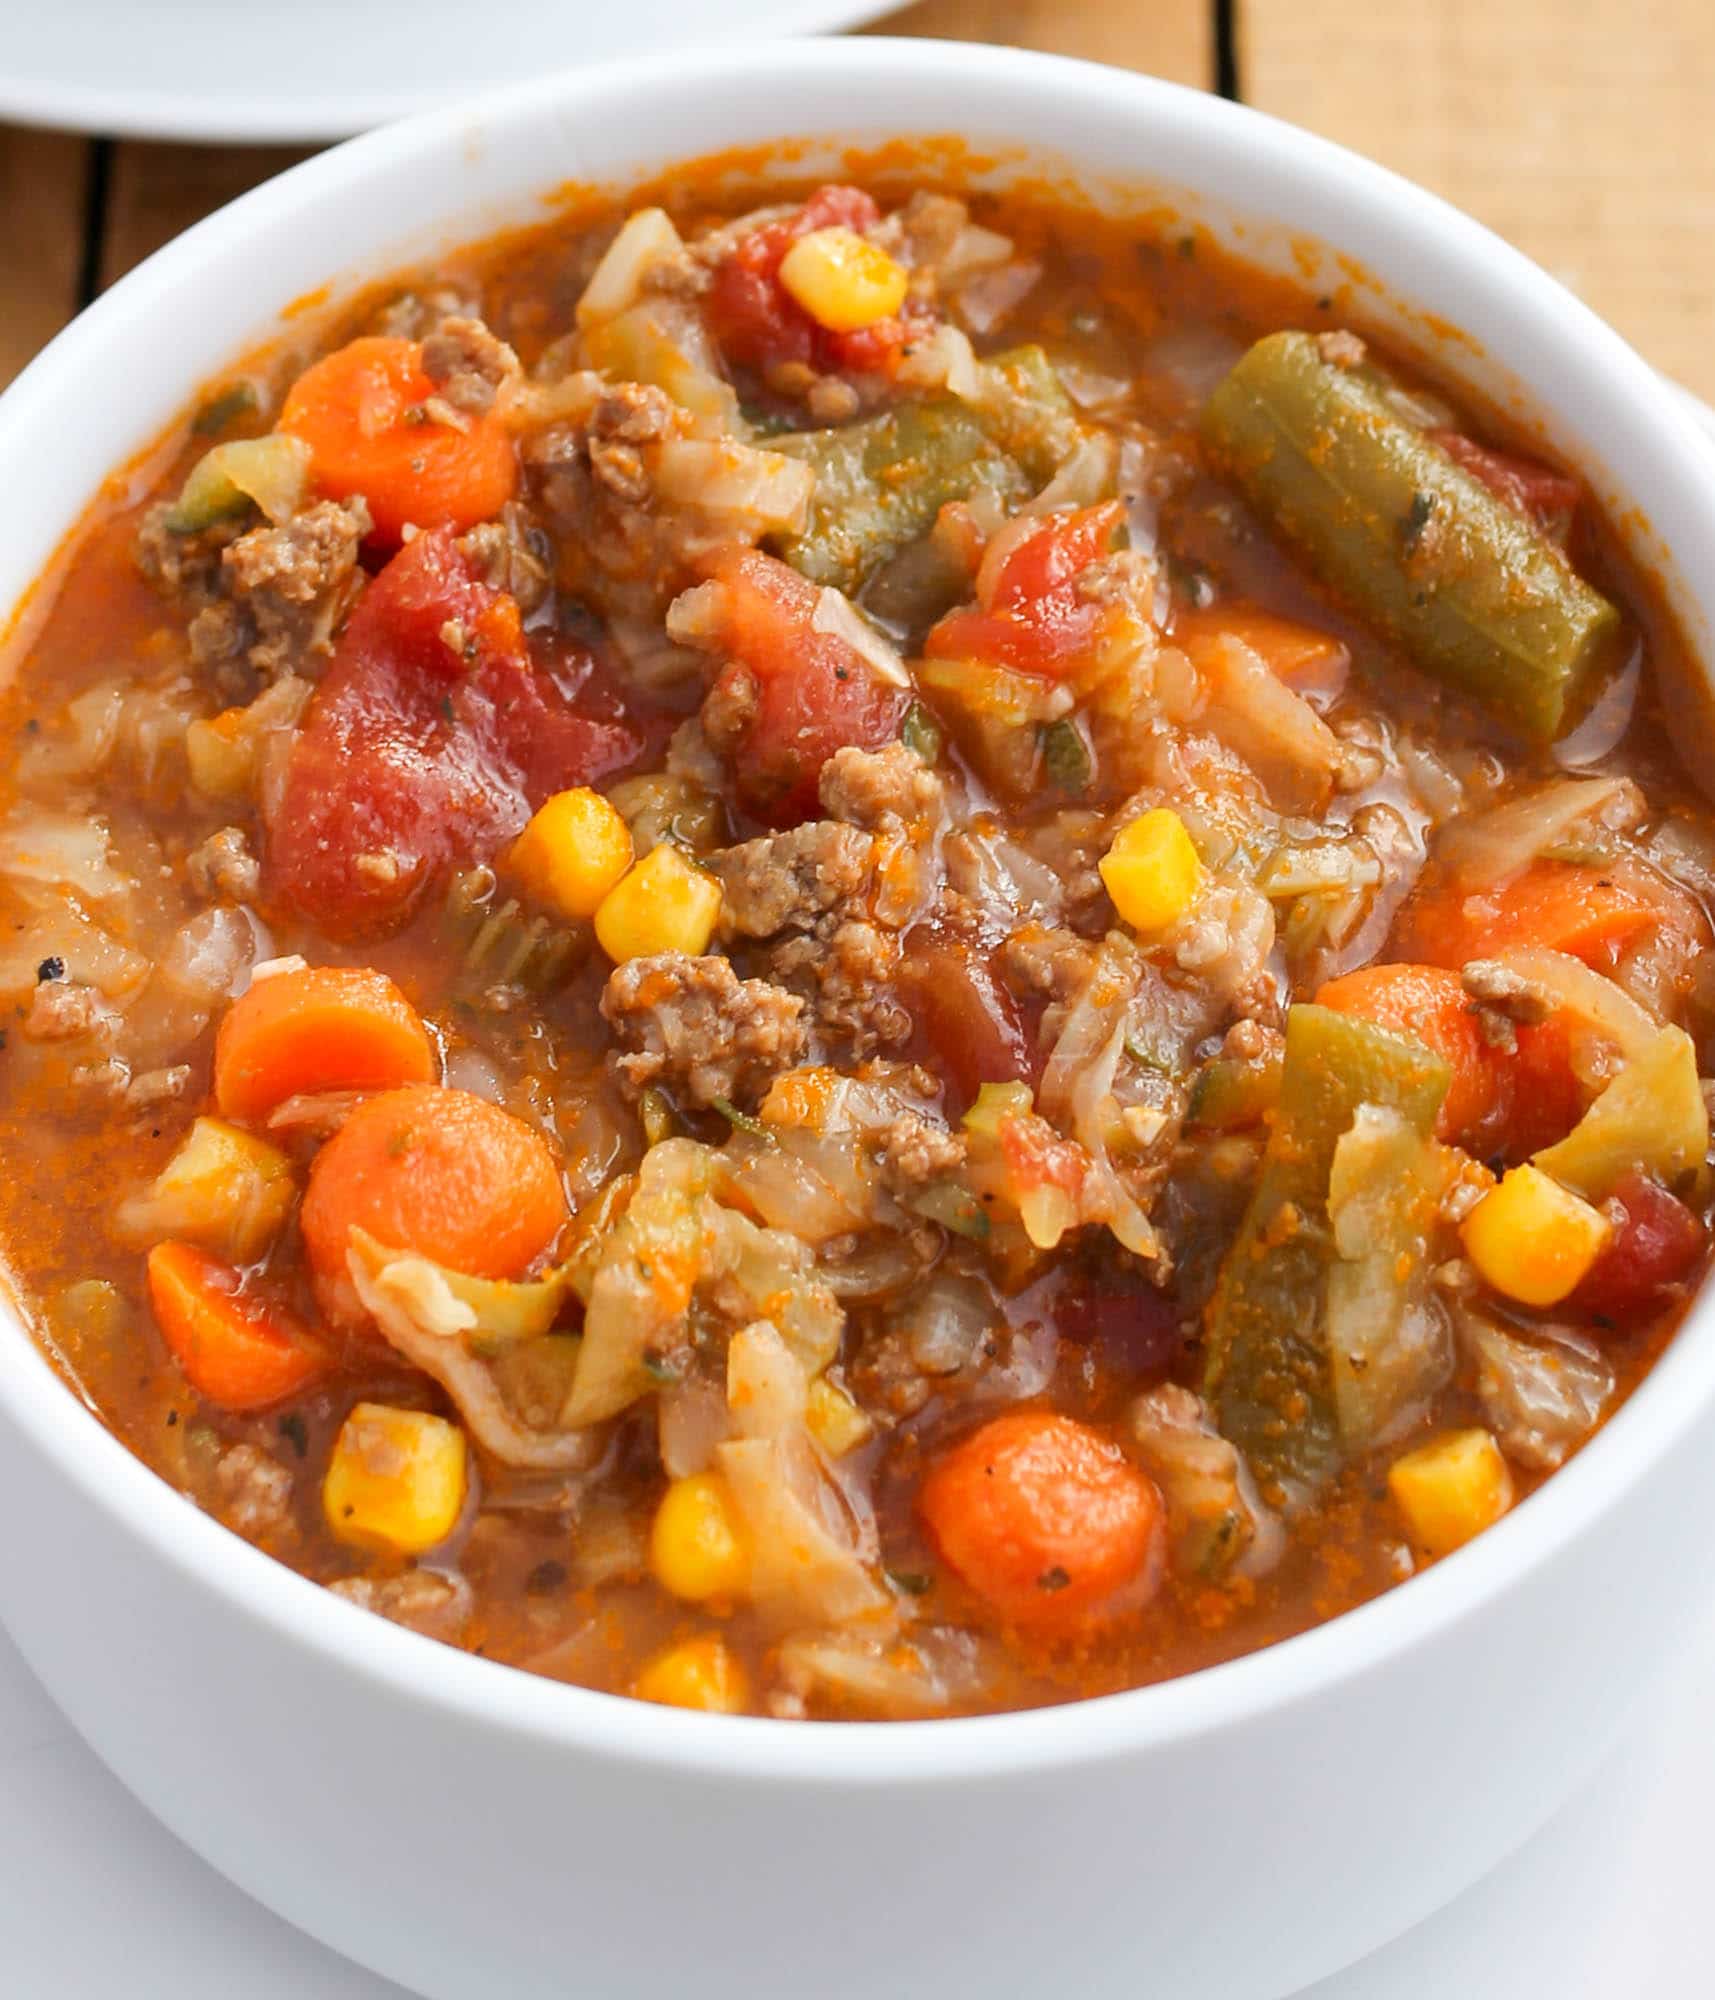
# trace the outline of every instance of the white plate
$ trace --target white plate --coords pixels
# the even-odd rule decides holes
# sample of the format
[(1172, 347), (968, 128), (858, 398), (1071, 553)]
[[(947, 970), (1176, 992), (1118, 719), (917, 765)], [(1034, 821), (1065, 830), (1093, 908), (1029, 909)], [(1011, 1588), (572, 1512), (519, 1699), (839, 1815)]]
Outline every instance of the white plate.
[(122, 136), (250, 143), (337, 139), (438, 103), (547, 71), (671, 47), (847, 28), (890, 11), (888, 0), (499, 0), (291, 0), (290, 6), (232, 5), (230, 0), (13, 0), (1, 8), (0, 119)]
[[(1715, 1790), (1715, 1735), (1705, 1691), (1715, 1683), (1715, 1607), (1700, 1636), (1595, 1778), (1520, 1854), (1427, 1923), (1356, 1967), (1306, 1991), (1299, 2000), (1520, 2000), (1709, 2000), (1707, 1805)], [(193, 1856), (136, 1803), (75, 1735), (0, 1631), (0, 1949), (8, 1994), (102, 2000), (280, 2000), (406, 2000), (403, 1990), (342, 1960), (273, 1917)], [(457, 1870), (456, 1829), (446, 1845), (447, 1866)], [(787, 2000), (758, 1983), (756, 2000)]]

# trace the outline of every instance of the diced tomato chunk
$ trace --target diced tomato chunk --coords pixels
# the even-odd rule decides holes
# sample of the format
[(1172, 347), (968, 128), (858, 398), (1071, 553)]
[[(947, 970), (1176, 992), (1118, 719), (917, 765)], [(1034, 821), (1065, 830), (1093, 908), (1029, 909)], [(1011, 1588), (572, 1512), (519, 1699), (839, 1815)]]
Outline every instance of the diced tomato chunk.
[[(575, 711), (560, 685), (533, 663), (514, 600), (477, 579), (447, 531), (434, 531), (410, 541), (367, 588), (350, 616), (288, 756), (284, 778), (266, 813), (268, 891), (332, 935), (359, 936), (393, 929), (442, 867), (486, 858), (519, 831), (533, 809), (557, 789), (604, 780), (637, 758), (645, 738), (628, 720), (599, 720)], [(586, 675), (592, 664), (582, 657), (564, 665)]]
[(1596, 1262), (1570, 1300), (1571, 1310), (1623, 1326), (1627, 1319), (1659, 1302), (1666, 1289), (1690, 1273), (1704, 1250), (1705, 1230), (1700, 1218), (1657, 1183), (1635, 1170), (1620, 1183), (1611, 1199), (1624, 1214)]
[(715, 271), (705, 302), (709, 326), (729, 362), (764, 373), (785, 363), (802, 363), (825, 375), (889, 374), (926, 309), (914, 305), (872, 326), (844, 333), (823, 329), (786, 290), (777, 274), (791, 243), (813, 231), (842, 224), (860, 234), (880, 220), (880, 211), (868, 193), (852, 187), (828, 184), (811, 196), (795, 215), (760, 226), (741, 237)]
[(978, 605), (947, 613), (928, 634), (923, 651), (930, 658), (975, 659), (1041, 675), (1063, 675), (1092, 651), (1111, 608), (1080, 590), (1080, 574), (1111, 549), (1125, 512), (1119, 501), (1108, 501), (1070, 514), (1045, 516), (1012, 542), (992, 565), (986, 558), (978, 577)]
[(1458, 432), (1439, 428), (1428, 434), (1455, 462), (1507, 505), (1526, 517), (1553, 540), (1565, 541), (1582, 495), (1578, 481), (1534, 460), (1493, 450)]
[(908, 693), (883, 680), (872, 664), (843, 637), (813, 629), (820, 590), (785, 563), (754, 550), (733, 548), (722, 551), (704, 567), (720, 588), (714, 638), (731, 661), (716, 684), (715, 701), (735, 696), (748, 675), (755, 701), (733, 701), (737, 709), (751, 708), (738, 744), (724, 743), (741, 801), (759, 817), (781, 827), (795, 823), (816, 811), (818, 779), (825, 761), (842, 747), (876, 748), (898, 736)]
[(917, 1026), (921, 1054), (935, 1071), (947, 1077), (958, 1112), (970, 1105), (983, 1082), (1036, 1081), (1041, 1065), (1028, 1037), (1017, 1000), (985, 962), (962, 945), (921, 930), (911, 935), (899, 979)]

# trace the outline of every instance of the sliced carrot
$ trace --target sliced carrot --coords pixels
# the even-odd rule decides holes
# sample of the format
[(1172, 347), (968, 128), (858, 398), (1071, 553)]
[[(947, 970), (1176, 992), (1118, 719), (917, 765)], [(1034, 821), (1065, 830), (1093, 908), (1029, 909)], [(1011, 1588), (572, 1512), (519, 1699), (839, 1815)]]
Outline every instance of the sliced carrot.
[(1171, 636), (1196, 665), (1218, 639), (1231, 636), (1253, 649), (1284, 684), (1298, 693), (1332, 698), (1343, 688), (1352, 661), (1348, 647), (1332, 634), (1285, 618), (1246, 603), (1238, 602), (1178, 613)]
[(293, 1095), (334, 1091), (369, 1091), (434, 1080), (435, 1050), (420, 1018), (391, 979), (369, 968), (321, 967), (278, 972), (253, 984), (228, 1010), (217, 1035), (214, 1065), (214, 1092), (221, 1114), (236, 1121), (257, 1121)]
[(1436, 1123), (1437, 1136), (1479, 1153), (1521, 1157), (1565, 1135), (1581, 1114), (1584, 1096), (1572, 1066), (1569, 1024), (1559, 1013), (1543, 1023), (1515, 1026), (1513, 1050), (1496, 1047), (1485, 1037), (1457, 971), (1435, 965), (1391, 963), (1367, 966), (1325, 984), (1316, 995), (1317, 1004), (1369, 1021), (1432, 1049), (1448, 1063), (1452, 1079)]
[(308, 445), (317, 486), (335, 499), (361, 494), (368, 504), (378, 540), (397, 544), (407, 524), (463, 530), (491, 517), (513, 496), (518, 480), (517, 456), (510, 433), (494, 413), (459, 413), (461, 424), (428, 414), (425, 405), (438, 394), (435, 382), (423, 371), (421, 345), (401, 338), (357, 338), (314, 363), (291, 385), (277, 427)]
[(553, 1153), (534, 1128), (487, 1101), (464, 1091), (417, 1085), (371, 1097), (358, 1106), (313, 1162), (301, 1211), (302, 1234), (325, 1307), (342, 1319), (354, 1316), (345, 1288), (350, 1230), (358, 1226), (387, 1248), (414, 1253), (457, 1271), (489, 1279), (518, 1278), (551, 1243), (567, 1218), (567, 1203)]
[(1602, 968), (1610, 966), (1621, 949), (1668, 916), (1667, 905), (1636, 878), (1584, 864), (1539, 859), (1501, 887), (1473, 891), (1450, 874), (1428, 877), (1401, 912), (1392, 943), (1401, 958), (1458, 969), (1471, 960), (1526, 946), (1560, 951)]
[(233, 1412), (265, 1408), (303, 1390), (327, 1370), (327, 1356), (288, 1312), (242, 1290), (241, 1273), (225, 1262), (183, 1242), (157, 1244), (147, 1258), (147, 1281), (154, 1314), (174, 1358), (191, 1386), (210, 1401)]
[(956, 1446), (931, 1469), (919, 1491), (919, 1509), (942, 1559), (1011, 1625), (1050, 1637), (1076, 1633), (1143, 1604), (1158, 1572), (1164, 1508), (1155, 1485), (1101, 1432), (1052, 1411), (1031, 1408), (998, 1416)]

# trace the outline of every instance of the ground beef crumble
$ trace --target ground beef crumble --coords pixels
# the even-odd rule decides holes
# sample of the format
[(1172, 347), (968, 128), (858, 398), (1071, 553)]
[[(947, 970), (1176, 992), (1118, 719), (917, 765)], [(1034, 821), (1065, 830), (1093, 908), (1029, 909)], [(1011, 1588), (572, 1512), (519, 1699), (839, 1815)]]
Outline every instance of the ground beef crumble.
[(725, 895), (724, 916), (729, 925), (745, 938), (766, 939), (788, 931), (806, 931), (859, 896), (868, 883), (874, 843), (868, 834), (834, 820), (809, 822), (780, 834), (764, 836), (710, 855), (705, 865), (720, 879)]
[(758, 979), (740, 980), (725, 957), (666, 953), (627, 961), (612, 973), (601, 998), (601, 1013), (625, 1049), (609, 1058), (623, 1086), (634, 1095), (652, 1085), (663, 1085), (692, 1107), (707, 1108), (722, 1100), (737, 1104), (754, 1100), (775, 1074), (801, 1061), (808, 1044), (801, 997)]

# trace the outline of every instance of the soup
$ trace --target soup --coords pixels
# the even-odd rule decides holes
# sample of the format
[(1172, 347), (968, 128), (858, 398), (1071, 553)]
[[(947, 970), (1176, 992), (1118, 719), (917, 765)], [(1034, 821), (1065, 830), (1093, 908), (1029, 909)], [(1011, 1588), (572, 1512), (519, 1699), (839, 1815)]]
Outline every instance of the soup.
[(1194, 230), (920, 186), (751, 194), (687, 170), (656, 200), (581, 212), (379, 287), (318, 344), (274, 351), (215, 383), (164, 444), (154, 489), (97, 507), (11, 689), (0, 842), (8, 1256), (41, 1339), (102, 1421), (189, 1501), (322, 1587), (440, 1641), (564, 1681), (718, 1713), (903, 1719), (1020, 1708), (1137, 1686), (1256, 1649), (1403, 1583), (1517, 1506), (1623, 1402), (1670, 1336), (1707, 1258), (1710, 820), (1673, 759), (1659, 689), (1687, 672), (1682, 643), (1579, 484), (1310, 298), (1235, 266)]

